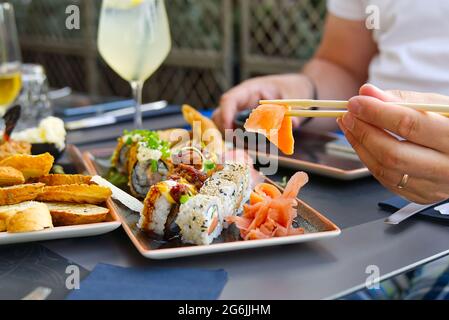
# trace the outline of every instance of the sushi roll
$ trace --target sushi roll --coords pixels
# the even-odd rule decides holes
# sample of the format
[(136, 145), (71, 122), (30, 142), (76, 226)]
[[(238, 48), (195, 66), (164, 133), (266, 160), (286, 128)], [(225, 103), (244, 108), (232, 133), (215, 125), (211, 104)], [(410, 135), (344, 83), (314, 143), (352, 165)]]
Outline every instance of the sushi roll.
[(200, 245), (209, 245), (220, 235), (223, 229), (222, 203), (219, 197), (198, 194), (198, 195), (189, 199), (189, 201), (181, 205), (179, 213), (176, 222), (181, 231), (182, 241), (185, 243)]
[(216, 196), (221, 200), (223, 209), (223, 217), (224, 228), (228, 228), (228, 224), (225, 221), (227, 217), (234, 216), (236, 213), (238, 208), (237, 205), (237, 200), (238, 196), (237, 191), (237, 185), (232, 181), (226, 180), (213, 176), (207, 180), (202, 188), (201, 187), (200, 194), (211, 196)]
[(120, 173), (124, 174), (128, 174), (128, 164), (129, 156), (132, 145), (132, 143), (130, 144), (126, 144), (123, 137), (122, 137), (118, 139), (118, 143), (113, 155), (111, 162), (113, 168), (114, 168)]
[(125, 130), (123, 136), (118, 139), (118, 142), (111, 161), (112, 166), (117, 169), (118, 172), (124, 174), (129, 174), (130, 170), (130, 163), (132, 151), (137, 148), (137, 144), (144, 139), (145, 134), (151, 131), (141, 130), (137, 130), (129, 132)]
[(241, 213), (243, 209), (243, 205), (249, 200), (251, 193), (250, 165), (241, 163), (229, 162), (224, 165), (223, 170), (218, 172), (214, 174), (214, 178), (216, 178), (233, 182), (237, 186), (236, 209), (236, 214)]
[(168, 180), (168, 179), (171, 174), (173, 169), (173, 165), (169, 157), (166, 157), (162, 151), (157, 148), (154, 149), (150, 147), (147, 142), (141, 141), (131, 148), (129, 155), (129, 162), (128, 166), (129, 176), (129, 185), (132, 195), (140, 199), (144, 199), (152, 186), (162, 181)]
[(191, 185), (177, 182), (172, 180), (168, 180), (152, 186), (144, 202), (144, 209), (141, 214), (138, 224), (138, 228), (146, 232), (151, 232), (157, 235), (169, 237), (171, 234), (175, 220), (178, 214), (181, 203), (184, 199), (189, 198), (195, 195), (195, 190)]

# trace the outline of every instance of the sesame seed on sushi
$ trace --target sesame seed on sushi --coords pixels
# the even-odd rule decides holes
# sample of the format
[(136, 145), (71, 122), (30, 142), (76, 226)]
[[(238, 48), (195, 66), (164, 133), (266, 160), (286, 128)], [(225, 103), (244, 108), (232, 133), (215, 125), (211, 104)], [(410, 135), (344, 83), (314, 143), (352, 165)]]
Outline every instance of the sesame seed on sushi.
[(181, 205), (179, 213), (176, 222), (181, 231), (182, 241), (185, 243), (200, 245), (210, 245), (216, 238), (220, 236), (223, 229), (222, 202), (219, 197), (198, 194), (185, 203)]

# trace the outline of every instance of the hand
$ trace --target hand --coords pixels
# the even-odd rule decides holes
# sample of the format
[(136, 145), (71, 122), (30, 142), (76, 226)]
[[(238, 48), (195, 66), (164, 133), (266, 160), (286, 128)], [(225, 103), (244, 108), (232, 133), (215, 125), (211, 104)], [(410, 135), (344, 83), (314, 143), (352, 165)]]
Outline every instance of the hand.
[[(348, 109), (349, 113), (337, 121), (361, 159), (380, 182), (390, 190), (414, 202), (422, 204), (430, 204), (449, 199), (449, 119), (438, 114), (418, 111), (393, 104), (400, 101), (405, 102), (449, 104), (449, 97), (433, 94), (398, 91), (385, 92), (370, 85), (366, 85), (360, 89), (360, 96), (351, 99)], [(404, 189), (397, 187), (406, 173), (410, 178)], [(388, 131), (406, 140), (401, 140), (386, 131)]]
[[(233, 128), (234, 119), (237, 113), (246, 109), (257, 107), (259, 100), (286, 99), (293, 98), (312, 98), (313, 94), (313, 86), (309, 79), (305, 76), (300, 74), (289, 74), (287, 75), (280, 75), (261, 77), (248, 80), (224, 94), (221, 99), (220, 106), (215, 112), (213, 116), (213, 120), (222, 131)], [(299, 124), (299, 119), (296, 119), (296, 124)]]

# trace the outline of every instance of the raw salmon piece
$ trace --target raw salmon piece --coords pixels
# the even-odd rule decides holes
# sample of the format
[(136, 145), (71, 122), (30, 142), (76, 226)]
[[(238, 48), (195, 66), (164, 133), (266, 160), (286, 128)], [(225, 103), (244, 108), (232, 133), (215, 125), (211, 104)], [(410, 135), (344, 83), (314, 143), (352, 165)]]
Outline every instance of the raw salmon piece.
[(244, 127), (249, 132), (256, 132), (264, 135), (286, 155), (292, 155), (294, 152), (294, 143), (292, 119), (286, 115), (290, 107), (277, 105), (262, 105), (255, 109), (251, 114)]

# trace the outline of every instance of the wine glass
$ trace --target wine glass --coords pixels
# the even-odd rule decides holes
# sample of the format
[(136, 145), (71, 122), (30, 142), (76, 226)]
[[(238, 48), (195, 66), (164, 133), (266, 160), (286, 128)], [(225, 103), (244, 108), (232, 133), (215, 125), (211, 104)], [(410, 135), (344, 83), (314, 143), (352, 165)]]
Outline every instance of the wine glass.
[(98, 46), (100, 54), (109, 66), (124, 79), (130, 82), (136, 103), (135, 122), (136, 129), (142, 129), (142, 113), (141, 109), (143, 84), (161, 65), (168, 55), (171, 48), (171, 39), (168, 19), (164, 0), (103, 0), (98, 33)]
[(22, 83), (21, 78), (21, 55), (17, 32), (13, 7), (10, 3), (0, 3), (0, 115), (3, 115), (8, 107), (14, 102), (18, 95), (19, 95)]

